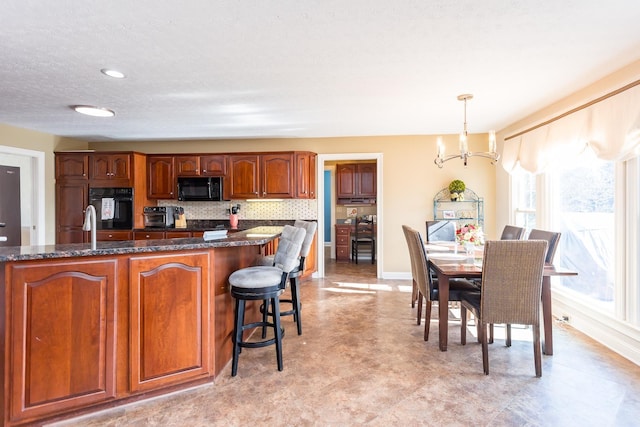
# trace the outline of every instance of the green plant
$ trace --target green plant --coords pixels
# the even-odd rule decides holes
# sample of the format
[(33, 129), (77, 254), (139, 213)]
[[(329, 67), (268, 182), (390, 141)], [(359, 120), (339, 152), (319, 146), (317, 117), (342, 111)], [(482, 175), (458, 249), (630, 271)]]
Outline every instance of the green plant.
[(465, 183), (461, 180), (453, 180), (449, 185), (448, 189), (450, 193), (462, 193), (465, 191), (466, 187)]

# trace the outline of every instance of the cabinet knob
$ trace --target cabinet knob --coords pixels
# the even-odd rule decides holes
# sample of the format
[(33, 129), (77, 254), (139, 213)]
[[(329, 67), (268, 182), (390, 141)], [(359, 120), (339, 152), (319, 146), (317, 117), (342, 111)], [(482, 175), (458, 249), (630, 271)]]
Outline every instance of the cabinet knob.
[(111, 238), (114, 236), (111, 234), (109, 234), (108, 237)]
[(205, 173), (208, 171), (205, 169), (203, 169), (202, 172)]

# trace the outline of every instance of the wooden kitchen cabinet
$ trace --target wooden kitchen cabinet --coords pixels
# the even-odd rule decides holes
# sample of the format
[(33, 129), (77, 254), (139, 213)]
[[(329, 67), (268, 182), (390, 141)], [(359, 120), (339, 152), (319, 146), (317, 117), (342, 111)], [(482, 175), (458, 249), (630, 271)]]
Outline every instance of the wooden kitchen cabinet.
[(92, 186), (97, 187), (132, 187), (132, 153), (108, 153), (95, 153), (90, 155), (90, 177)]
[(224, 176), (226, 173), (226, 155), (222, 154), (220, 155), (199, 155), (175, 156), (176, 176)]
[(113, 399), (116, 394), (116, 338), (115, 291), (117, 287), (117, 261), (94, 259), (80, 263), (76, 261), (41, 261), (11, 265), (8, 270), (7, 285), (11, 287), (13, 298), (11, 308), (7, 313), (10, 318), (11, 331), (9, 340), (10, 352), (5, 373), (5, 388), (11, 397), (10, 406), (6, 406), (12, 424), (25, 422), (70, 410)]
[(360, 202), (364, 202), (375, 203), (377, 195), (377, 167), (376, 163), (351, 163), (347, 164), (336, 164), (336, 188), (338, 203), (355, 199), (361, 199)]
[(134, 231), (133, 236), (134, 240), (141, 240), (160, 239), (164, 239), (166, 235), (165, 236), (165, 231)]
[(225, 195), (230, 199), (275, 198), (294, 198), (296, 194), (294, 184), (294, 154), (290, 151), (280, 153), (242, 154), (229, 155), (228, 185), (225, 185)]
[(347, 224), (343, 225), (339, 224), (335, 224), (336, 245), (335, 243), (336, 251), (336, 262), (350, 262), (350, 234), (352, 226), (351, 224)]
[(147, 197), (150, 199), (177, 199), (176, 188), (175, 167), (174, 156), (160, 155), (149, 155), (147, 158)]
[(55, 175), (57, 181), (70, 179), (77, 180), (87, 180), (89, 177), (89, 155), (85, 153), (55, 153)]
[(133, 240), (133, 235), (132, 231), (124, 230), (96, 230), (96, 237), (97, 241), (122, 241)]
[(296, 174), (296, 197), (304, 199), (316, 199), (316, 154), (309, 152), (295, 152)]
[(185, 254), (167, 254), (130, 257), (130, 309), (129, 314), (131, 342), (130, 371), (130, 391), (138, 392), (209, 376), (212, 372), (211, 346), (209, 314), (212, 306), (209, 284), (210, 252), (204, 251)]
[(87, 232), (82, 230), (84, 219), (84, 211), (88, 201), (88, 181), (81, 179), (76, 180), (63, 180), (56, 182), (56, 203), (55, 207), (56, 217), (56, 241), (58, 244), (79, 243), (83, 243), (87, 241)]

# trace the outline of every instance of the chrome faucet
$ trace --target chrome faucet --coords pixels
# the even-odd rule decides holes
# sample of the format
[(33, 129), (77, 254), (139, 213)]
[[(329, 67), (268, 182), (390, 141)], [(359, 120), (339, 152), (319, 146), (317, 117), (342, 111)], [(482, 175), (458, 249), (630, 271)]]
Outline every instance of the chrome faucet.
[(85, 211), (85, 220), (83, 226), (83, 231), (91, 231), (91, 249), (96, 251), (96, 213), (94, 205), (88, 205)]

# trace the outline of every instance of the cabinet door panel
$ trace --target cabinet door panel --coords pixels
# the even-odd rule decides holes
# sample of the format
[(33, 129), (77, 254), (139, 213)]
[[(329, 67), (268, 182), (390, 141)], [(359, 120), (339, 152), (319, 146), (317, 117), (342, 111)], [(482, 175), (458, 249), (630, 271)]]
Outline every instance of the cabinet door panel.
[(279, 153), (279, 154), (262, 155), (262, 186), (263, 188), (262, 197), (273, 198), (293, 198), (295, 193), (294, 184), (294, 169), (293, 154)]
[(45, 263), (28, 265), (20, 264), (11, 267), (11, 284), (14, 297), (12, 306), (11, 379), (11, 416), (13, 420), (56, 413), (91, 403), (113, 398), (115, 394), (115, 320), (114, 311), (116, 271), (117, 260), (83, 262), (80, 269), (76, 263)]
[(358, 164), (359, 188), (359, 195), (362, 197), (376, 197), (377, 193), (377, 182), (376, 178), (377, 174), (376, 168), (376, 164), (372, 163), (364, 163), (362, 164)]
[(226, 155), (211, 155), (207, 156), (200, 156), (201, 173), (202, 175), (211, 176), (220, 176), (226, 174)]
[(336, 184), (337, 198), (347, 198), (356, 196), (356, 164), (338, 164), (336, 168)]
[(176, 156), (175, 159), (176, 172), (176, 176), (200, 176), (200, 164), (199, 157), (195, 156)]
[(114, 179), (120, 179), (127, 180), (131, 179), (130, 167), (131, 159), (129, 154), (115, 154), (111, 156), (110, 170), (111, 178)]
[(230, 156), (230, 163), (229, 190), (231, 198), (254, 198), (261, 197), (259, 185), (260, 174), (259, 163), (259, 159), (257, 155), (239, 156)]
[(55, 167), (56, 171), (56, 179), (88, 179), (89, 161), (89, 156), (85, 154), (79, 154), (70, 153), (66, 154), (56, 154), (55, 159), (56, 163)]
[(131, 335), (130, 386), (132, 391), (148, 390), (165, 385), (182, 382), (209, 375), (210, 369), (209, 351), (210, 347), (209, 320), (210, 303), (209, 294), (209, 254), (205, 252), (184, 255), (160, 255), (130, 258), (130, 299), (131, 303), (130, 314)]
[(91, 179), (110, 179), (110, 155), (106, 154), (100, 155), (96, 154), (91, 156)]
[(147, 192), (148, 198), (155, 199), (175, 199), (174, 193), (175, 183), (174, 158), (171, 156), (148, 156), (147, 179)]

